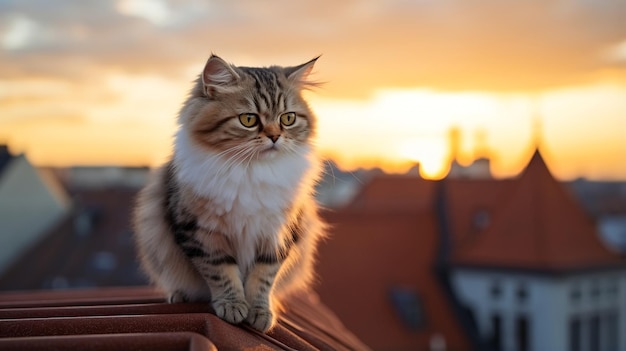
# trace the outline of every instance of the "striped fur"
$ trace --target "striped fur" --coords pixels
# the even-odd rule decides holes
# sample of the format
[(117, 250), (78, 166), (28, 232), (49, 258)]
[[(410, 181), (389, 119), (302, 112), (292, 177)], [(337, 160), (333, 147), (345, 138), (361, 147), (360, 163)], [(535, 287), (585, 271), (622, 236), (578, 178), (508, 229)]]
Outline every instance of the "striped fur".
[[(142, 266), (154, 282), (168, 293), (171, 302), (196, 301), (210, 301), (218, 316), (231, 323), (245, 322), (265, 333), (275, 322), (281, 298), (295, 289), (307, 287), (313, 276), (313, 258), (317, 240), (323, 236), (324, 226), (318, 216), (312, 191), (321, 169), (312, 147), (316, 119), (299, 93), (309, 84), (306, 79), (315, 60), (300, 66), (285, 68), (278, 67), (258, 68), (235, 67), (212, 55), (179, 115), (180, 128), (176, 134), (174, 152), (170, 161), (156, 171), (138, 197), (134, 218), (135, 236)], [(246, 127), (239, 120), (239, 115), (252, 113), (259, 122), (253, 127)], [(297, 120), (291, 125), (282, 124), (280, 115), (294, 111)]]

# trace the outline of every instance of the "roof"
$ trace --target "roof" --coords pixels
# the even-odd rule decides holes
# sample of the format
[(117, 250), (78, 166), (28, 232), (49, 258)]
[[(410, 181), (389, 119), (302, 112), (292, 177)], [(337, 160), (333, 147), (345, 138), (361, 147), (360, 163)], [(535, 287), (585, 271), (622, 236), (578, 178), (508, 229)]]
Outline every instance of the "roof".
[[(140, 347), (153, 350), (163, 349), (206, 350), (238, 350), (245, 348), (268, 350), (325, 350), (336, 349), (367, 350), (366, 346), (347, 330), (330, 310), (320, 303), (316, 294), (312, 292), (292, 296), (286, 304), (288, 311), (279, 321), (278, 327), (266, 336), (247, 328), (233, 326), (220, 320), (212, 314), (208, 304), (188, 304), (168, 305), (160, 293), (146, 286), (147, 281), (138, 268), (129, 222), (129, 218), (136, 189), (120, 188), (73, 191), (75, 210), (17, 261), (0, 279), (0, 290), (30, 290), (30, 292), (0, 293), (0, 349), (48, 349), (52, 345), (83, 350), (86, 342), (92, 347), (95, 340), (101, 350), (134, 349)], [(78, 288), (84, 290), (49, 290), (60, 288)], [(127, 286), (124, 288), (100, 288), (103, 286)], [(31, 289), (47, 289), (35, 293)], [(60, 339), (51, 335), (67, 335)]]
[[(435, 182), (411, 178), (381, 176), (368, 183), (352, 205), (340, 210), (323, 214), (332, 227), (331, 238), (320, 245), (317, 271), (320, 281), (317, 290), (323, 302), (327, 304), (357, 336), (374, 349), (401, 350), (428, 349), (433, 340), (444, 340), (447, 348), (453, 350), (469, 350), (468, 341), (454, 313), (446, 292), (440, 284), (435, 265), (435, 258), (439, 241), (437, 225), (431, 204), (435, 193)], [(409, 301), (400, 302), (399, 308), (393, 307), (398, 297)], [(403, 313), (408, 312), (413, 319), (408, 321)]]
[(503, 201), (506, 201), (507, 195), (511, 190), (515, 180), (508, 179), (500, 180), (449, 179), (444, 180), (446, 209), (451, 217), (449, 225), (451, 226), (452, 241), (455, 247), (462, 246), (466, 241), (470, 241), (490, 224), (501, 205)]
[(0, 174), (1, 176), (5, 167), (10, 161), (12, 157), (12, 156), (8, 150), (8, 147), (5, 145), (0, 145)]
[(489, 267), (527, 269), (542, 271), (555, 271), (623, 265), (624, 261), (620, 255), (609, 250), (602, 244), (592, 221), (564, 187), (550, 173), (539, 151), (535, 151), (527, 167), (502, 199), (499, 208), (493, 215), (493, 220), (484, 231), (457, 247), (453, 255), (453, 260), (455, 264)]
[(390, 213), (407, 212), (413, 212), (418, 209), (425, 209), (431, 207), (433, 193), (435, 182), (411, 176), (401, 175), (381, 175), (373, 177), (367, 184), (365, 184), (347, 208)]
[(146, 349), (155, 350), (368, 350), (366, 346), (356, 339), (326, 307), (321, 304), (313, 292), (293, 296), (286, 305), (288, 311), (267, 335), (245, 326), (235, 326), (222, 321), (213, 314), (208, 305), (199, 303), (167, 304), (162, 294), (152, 288), (142, 287), (71, 291), (51, 291), (24, 293), (0, 293), (0, 350), (13, 350), (85, 349), (94, 350)]
[(0, 290), (19, 290), (71, 288), (84, 288), (100, 286), (126, 286), (147, 284), (147, 279), (139, 272), (130, 225), (130, 216), (136, 190), (127, 188), (113, 188), (109, 189), (89, 190), (73, 192), (74, 210), (47, 233), (32, 247), (8, 268), (0, 277)]

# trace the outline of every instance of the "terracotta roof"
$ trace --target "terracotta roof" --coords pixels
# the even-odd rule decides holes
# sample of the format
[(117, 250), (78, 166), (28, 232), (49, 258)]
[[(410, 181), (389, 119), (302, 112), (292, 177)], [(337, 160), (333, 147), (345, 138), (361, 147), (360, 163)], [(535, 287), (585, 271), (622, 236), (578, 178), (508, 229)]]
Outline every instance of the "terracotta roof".
[[(84, 349), (87, 344), (90, 349), (113, 350), (123, 349), (238, 350), (243, 349), (280, 350), (367, 350), (365, 346), (345, 328), (333, 313), (320, 303), (315, 293), (311, 292), (293, 296), (287, 303), (288, 311), (279, 322), (279, 326), (266, 337), (248, 328), (232, 326), (213, 316), (207, 304), (165, 304), (163, 296), (151, 288), (143, 287), (110, 288), (87, 290), (47, 290), (36, 292), (0, 293), (0, 349), (48, 349), (53, 346), (62, 349)], [(148, 283), (138, 269), (128, 218), (136, 190), (124, 188), (74, 191), (75, 211), (18, 260), (0, 279), (0, 290), (18, 290), (65, 288), (84, 288), (139, 285)]]
[(462, 246), (466, 240), (470, 241), (490, 225), (495, 215), (501, 206), (502, 202), (506, 200), (507, 194), (511, 191), (514, 181), (509, 179), (503, 180), (479, 180), (457, 179), (444, 179), (446, 211), (450, 214), (450, 219), (449, 223), (452, 236), (451, 239), (455, 246)]
[(368, 350), (366, 346), (353, 336), (329, 310), (319, 302), (315, 294), (309, 293), (293, 296), (287, 303), (288, 311), (275, 328), (266, 335), (244, 326), (234, 326), (222, 321), (212, 314), (208, 304), (166, 304), (162, 295), (149, 287), (73, 291), (52, 291), (25, 293), (0, 293), (0, 350), (38, 350), (61, 349), (118, 350), (123, 349), (176, 350)]
[(425, 209), (431, 207), (435, 182), (411, 176), (397, 175), (380, 175), (371, 179), (368, 183), (364, 185), (360, 192), (347, 207), (353, 209), (370, 210), (382, 213), (414, 212), (417, 209)]
[(585, 269), (615, 265), (621, 265), (625, 262), (619, 255), (608, 250), (601, 242), (592, 221), (566, 190), (550, 173), (540, 153), (536, 150), (528, 165), (507, 196), (501, 203), (501, 207), (493, 216), (493, 223), (483, 232), (473, 237), (455, 250), (453, 261), (458, 264), (507, 268), (516, 268), (549, 271), (575, 269)]
[[(446, 348), (452, 350), (469, 350), (468, 341), (452, 310), (448, 296), (440, 284), (435, 265), (435, 258), (439, 241), (437, 225), (432, 205), (436, 182), (410, 178), (384, 176), (376, 178), (367, 184), (360, 195), (351, 206), (333, 213), (326, 213), (325, 217), (332, 227), (331, 238), (320, 246), (317, 271), (321, 281), (317, 290), (323, 302), (327, 304), (357, 336), (374, 349), (395, 350), (429, 349), (430, 343), (445, 340)], [(417, 322), (403, 319), (402, 309), (410, 313), (412, 309)], [(404, 306), (394, 307), (395, 294), (401, 299), (408, 296)]]

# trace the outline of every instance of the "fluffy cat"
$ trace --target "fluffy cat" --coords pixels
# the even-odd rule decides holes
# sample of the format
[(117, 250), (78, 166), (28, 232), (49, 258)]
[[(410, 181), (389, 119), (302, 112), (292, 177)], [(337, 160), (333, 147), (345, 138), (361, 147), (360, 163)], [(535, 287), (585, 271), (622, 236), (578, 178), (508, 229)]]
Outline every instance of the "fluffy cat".
[(321, 169), (313, 148), (316, 119), (301, 95), (302, 90), (315, 84), (306, 79), (313, 68), (316, 59), (295, 67), (273, 67), (263, 68), (237, 67), (212, 54), (179, 114), (179, 129), (175, 137), (174, 151), (170, 161), (156, 171), (138, 197), (133, 220), (137, 245), (141, 264), (152, 280), (168, 294), (170, 302), (209, 301), (219, 317), (233, 324), (244, 322), (264, 333), (274, 325), (282, 298), (295, 289), (308, 287), (313, 275), (313, 260), (317, 241), (324, 235), (324, 225), (320, 219), (313, 193)]

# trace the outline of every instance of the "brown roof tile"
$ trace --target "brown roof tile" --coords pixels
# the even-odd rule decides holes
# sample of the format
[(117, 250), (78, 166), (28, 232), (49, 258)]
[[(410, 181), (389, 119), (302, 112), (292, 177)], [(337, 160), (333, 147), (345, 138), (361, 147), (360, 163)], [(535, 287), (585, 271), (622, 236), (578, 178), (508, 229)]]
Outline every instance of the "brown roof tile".
[(52, 291), (29, 293), (0, 293), (0, 349), (48, 349), (53, 346), (59, 349), (84, 349), (111, 350), (143, 348), (153, 350), (241, 350), (245, 349), (266, 350), (367, 350), (368, 348), (352, 335), (332, 313), (320, 303), (315, 294), (307, 293), (293, 296), (287, 303), (287, 312), (275, 328), (266, 335), (245, 326), (234, 326), (222, 321), (213, 314), (207, 304), (165, 304), (163, 296), (151, 288), (131, 288), (103, 289), (87, 291)]
[(435, 182), (415, 177), (400, 175), (382, 175), (373, 178), (365, 185), (347, 208), (366, 210), (374, 210), (378, 212), (395, 213), (408, 211), (413, 212), (417, 209), (425, 209), (431, 207), (434, 193)]
[[(454, 315), (446, 294), (438, 282), (434, 266), (438, 242), (438, 231), (432, 207), (434, 193), (436, 183), (415, 178), (381, 176), (372, 180), (350, 206), (334, 213), (326, 213), (325, 217), (332, 226), (332, 237), (320, 246), (317, 271), (320, 278), (318, 291), (322, 300), (342, 319), (348, 328), (374, 349), (397, 350), (428, 349), (431, 338), (443, 337), (449, 350), (469, 350), (468, 341)], [(394, 308), (392, 296), (394, 290), (413, 293), (418, 302), (419, 325), (415, 326), (405, 323)]]
[(506, 198), (514, 183), (514, 180), (479, 180), (457, 179), (445, 179), (445, 195), (446, 209), (450, 216), (450, 228), (452, 236), (452, 240), (455, 246), (463, 245), (466, 240), (471, 240), (489, 226), (500, 208), (502, 203)]
[(493, 222), (487, 229), (459, 247), (454, 254), (454, 262), (459, 264), (543, 270), (577, 269), (620, 264), (624, 262), (619, 255), (610, 251), (601, 243), (592, 221), (560, 183), (552, 176), (538, 150), (533, 156), (529, 164), (501, 204), (500, 209), (493, 215)]

